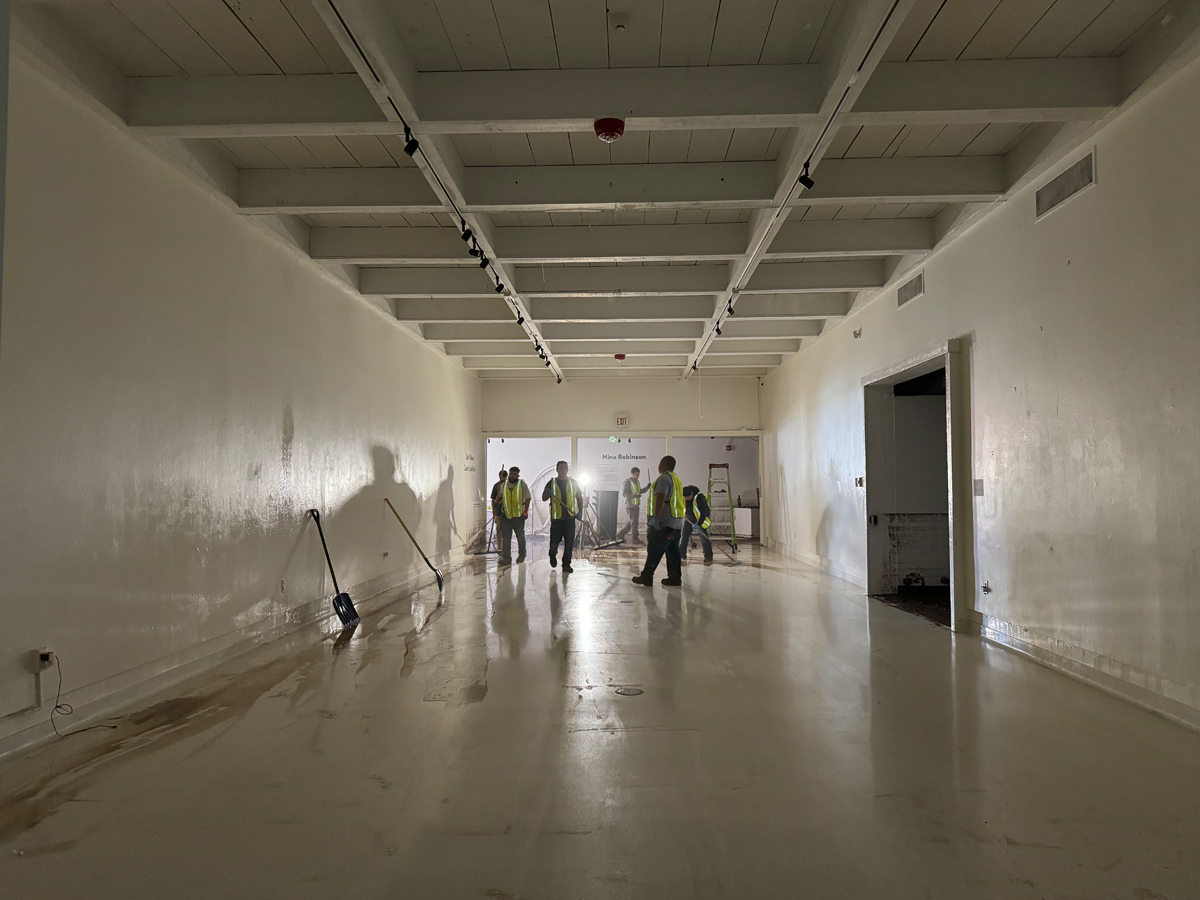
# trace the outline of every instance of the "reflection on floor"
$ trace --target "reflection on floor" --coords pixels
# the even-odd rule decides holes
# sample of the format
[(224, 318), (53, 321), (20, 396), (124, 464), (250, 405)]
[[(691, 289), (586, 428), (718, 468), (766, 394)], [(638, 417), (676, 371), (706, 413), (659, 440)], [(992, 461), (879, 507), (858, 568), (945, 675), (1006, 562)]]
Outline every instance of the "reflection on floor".
[(1200, 878), (1194, 798), (1200, 794), (1200, 737), (1004, 650), (864, 598), (850, 585), (755, 547), (745, 547), (739, 565), (687, 566), (682, 589), (631, 585), (636, 555), (580, 561), (573, 576), (551, 571), (544, 557), (497, 573), (493, 557), (453, 574), (443, 603), (427, 589), (369, 617), (348, 642), (301, 633), (117, 722), (118, 728), (72, 736), (0, 767), (0, 880), (6, 897), (116, 898), (317, 897), (420, 898), (884, 898), (1191, 897)]

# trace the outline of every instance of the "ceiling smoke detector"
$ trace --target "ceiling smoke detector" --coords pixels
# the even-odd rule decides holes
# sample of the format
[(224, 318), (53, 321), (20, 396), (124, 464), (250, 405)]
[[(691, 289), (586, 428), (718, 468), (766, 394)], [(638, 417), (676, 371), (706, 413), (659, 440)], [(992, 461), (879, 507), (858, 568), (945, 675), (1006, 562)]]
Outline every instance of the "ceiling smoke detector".
[(594, 130), (598, 138), (605, 143), (611, 144), (615, 142), (623, 135), (625, 124), (624, 119), (608, 117), (610, 118), (599, 118), (594, 121)]

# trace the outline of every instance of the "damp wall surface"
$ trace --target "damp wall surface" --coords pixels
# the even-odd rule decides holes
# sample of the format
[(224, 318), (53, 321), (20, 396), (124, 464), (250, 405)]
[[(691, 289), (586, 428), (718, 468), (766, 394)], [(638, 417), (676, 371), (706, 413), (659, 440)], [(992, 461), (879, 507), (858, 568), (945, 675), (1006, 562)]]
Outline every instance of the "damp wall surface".
[[(389, 496), (427, 549), (445, 558), (462, 544), (482, 503), (479, 381), (159, 160), (151, 152), (14, 60), (10, 111), (2, 347), (0, 358), (0, 717), (34, 701), (31, 651), (48, 645), (61, 659), (66, 697), (96, 699), (272, 623), (285, 623), (307, 604), (332, 593), (316, 532), (303, 514), (309, 506), (322, 509), (341, 586), (371, 591), (425, 570), (382, 500)], [(25, 719), (0, 718), (0, 738)]]
[[(774, 546), (861, 583), (865, 580), (864, 491), (854, 481), (865, 472), (862, 380), (949, 339), (961, 339), (969, 373), (972, 478), (982, 480), (982, 496), (973, 497), (975, 593), (969, 600), (976, 621), (1053, 655), (1196, 708), (1200, 701), (1200, 474), (1195, 461), (1200, 441), (1200, 269), (1200, 64), (1194, 63), (1118, 116), (1065, 164), (1095, 146), (1098, 182), (1036, 222), (1033, 189), (1024, 190), (924, 264), (927, 294), (899, 309), (894, 288), (879, 295), (766, 378), (763, 394), (764, 496), (764, 534)], [(994, 592), (978, 591), (985, 579)]]

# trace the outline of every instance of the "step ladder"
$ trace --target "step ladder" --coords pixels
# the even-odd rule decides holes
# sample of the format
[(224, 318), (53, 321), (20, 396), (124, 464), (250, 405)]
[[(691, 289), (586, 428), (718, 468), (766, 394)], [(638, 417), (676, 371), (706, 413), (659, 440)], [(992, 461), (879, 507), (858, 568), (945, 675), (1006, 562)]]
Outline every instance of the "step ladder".
[(708, 499), (711, 523), (709, 530), (710, 539), (727, 539), (732, 546), (733, 552), (737, 553), (737, 537), (734, 522), (734, 507), (729, 478), (729, 463), (709, 463)]

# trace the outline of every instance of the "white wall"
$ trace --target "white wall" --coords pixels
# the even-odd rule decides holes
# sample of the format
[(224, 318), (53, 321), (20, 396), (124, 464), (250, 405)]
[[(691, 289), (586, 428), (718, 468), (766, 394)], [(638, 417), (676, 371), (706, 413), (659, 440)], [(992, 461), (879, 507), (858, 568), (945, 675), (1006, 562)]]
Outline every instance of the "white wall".
[(627, 413), (631, 421), (623, 433), (661, 435), (691, 431), (710, 434), (759, 428), (759, 385), (753, 377), (698, 377), (685, 382), (678, 378), (580, 378), (557, 385), (554, 379), (498, 379), (483, 383), (483, 431), (495, 434), (537, 433), (577, 435), (587, 434), (606, 435), (618, 433), (615, 427), (616, 413)]
[(764, 509), (763, 532), (786, 550), (862, 581), (864, 574), (864, 497), (853, 480), (864, 472), (862, 379), (948, 338), (963, 338), (969, 358), (973, 412), (972, 465), (985, 490), (974, 506), (977, 575), (995, 590), (972, 601), (984, 623), (1035, 646), (1192, 707), (1200, 707), (1200, 475), (1195, 460), (1200, 441), (1200, 168), (1200, 64), (1193, 64), (1106, 127), (1095, 140), (1099, 183), (1036, 223), (1032, 190), (1024, 191), (925, 264), (927, 295), (898, 310), (890, 289), (766, 378), (764, 393), (764, 494), (782, 498)]
[[(47, 644), (61, 656), (68, 696), (90, 701), (216, 649), (247, 630), (285, 621), (297, 609), (329, 592), (315, 530), (302, 516), (310, 505), (323, 509), (342, 586), (394, 584), (420, 563), (381, 500), (389, 495), (428, 548), (446, 554), (468, 533), (483, 477), (479, 382), (363, 301), (349, 295), (299, 257), (159, 161), (151, 153), (14, 61), (12, 79), (0, 387), (0, 715), (32, 701), (29, 650)], [(19, 717), (0, 722), (0, 736), (26, 721)]]
[(713, 437), (678, 437), (672, 441), (673, 454), (677, 460), (676, 471), (685, 484), (694, 484), (708, 494), (708, 467), (710, 463), (727, 463), (730, 467), (729, 475), (735, 504), (739, 495), (748, 506), (756, 503), (759, 484), (759, 439), (755, 436), (717, 436)]

